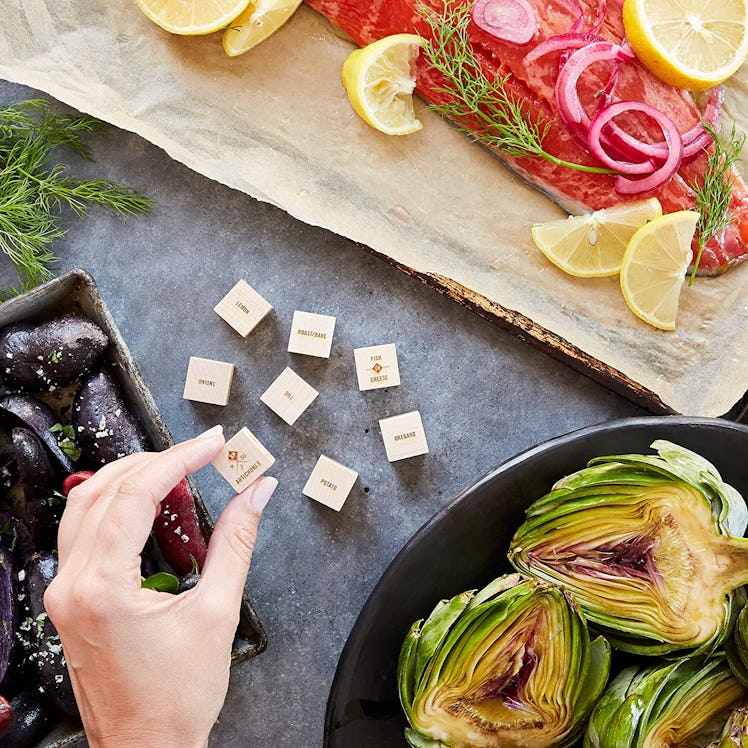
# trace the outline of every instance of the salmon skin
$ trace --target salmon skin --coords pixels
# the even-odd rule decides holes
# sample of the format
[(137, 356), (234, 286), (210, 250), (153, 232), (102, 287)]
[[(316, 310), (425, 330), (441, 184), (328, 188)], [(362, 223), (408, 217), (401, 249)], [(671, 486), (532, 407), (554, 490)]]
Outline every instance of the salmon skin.
[[(470, 22), (468, 32), (472, 49), (488, 79), (507, 76), (505, 87), (510, 95), (525, 106), (530, 119), (541, 117), (551, 125), (543, 142), (545, 150), (565, 161), (592, 166), (601, 165), (576, 139), (566, 127), (555, 105), (555, 87), (561, 51), (547, 54), (528, 63), (525, 56), (547, 38), (570, 32), (582, 9), (587, 28), (594, 26), (600, 11), (599, 0), (530, 0), (538, 20), (538, 30), (532, 42), (522, 46), (498, 40)], [(676, 174), (654, 191), (633, 196), (616, 193), (613, 176), (573, 170), (536, 157), (517, 158), (494, 152), (511, 170), (572, 214), (587, 212), (653, 196), (658, 198), (665, 213), (695, 208), (692, 185), (702, 182), (707, 159), (704, 153), (682, 166)], [(415, 33), (428, 40), (434, 38), (423, 12), (444, 13), (443, 0), (304, 0), (308, 4), (355, 39), (362, 46), (394, 33)], [(609, 101), (641, 101), (662, 110), (684, 133), (701, 121), (701, 113), (688, 93), (661, 82), (635, 59), (622, 65)], [(706, 244), (698, 268), (699, 275), (718, 275), (748, 256), (748, 189), (738, 172), (732, 171), (731, 224)], [(438, 104), (449, 100), (440, 74), (431, 68), (422, 53), (418, 58), (416, 92), (429, 103)], [(576, 89), (589, 112), (610, 78), (606, 63), (595, 63), (583, 74)], [(622, 13), (623, 0), (609, 0), (599, 37), (620, 45), (624, 40)], [(662, 135), (653, 123), (639, 121), (637, 136), (661, 141)], [(451, 7), (470, 5), (472, 0), (451, 0)]]

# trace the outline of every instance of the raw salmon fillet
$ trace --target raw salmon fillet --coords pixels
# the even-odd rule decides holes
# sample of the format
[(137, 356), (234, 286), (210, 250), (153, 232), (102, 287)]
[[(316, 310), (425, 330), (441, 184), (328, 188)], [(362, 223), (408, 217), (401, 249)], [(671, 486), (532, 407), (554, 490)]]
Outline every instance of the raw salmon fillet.
[[(569, 32), (579, 12), (566, 0), (530, 0), (536, 12), (539, 30), (531, 43), (522, 47), (493, 38), (471, 22), (468, 29), (473, 50), (487, 77), (511, 75), (506, 85), (512, 96), (525, 104), (531, 119), (539, 115), (552, 124), (544, 141), (544, 150), (569, 162), (600, 166), (599, 162), (576, 142), (560, 117), (555, 105), (555, 84), (559, 66), (559, 52), (547, 54), (527, 64), (525, 56), (544, 39)], [(629, 196), (619, 195), (614, 188), (614, 176), (576, 171), (538, 158), (515, 158), (495, 153), (509, 168), (571, 213), (589, 212), (630, 200), (655, 196), (660, 200), (664, 213), (694, 208), (694, 195), (689, 185), (701, 183), (707, 155), (702, 154), (682, 167), (670, 180), (652, 192)], [(312, 7), (353, 37), (362, 46), (395, 33), (415, 33), (431, 39), (431, 30), (418, 11), (420, 4), (440, 14), (444, 6), (439, 0), (304, 0)], [(660, 81), (637, 61), (623, 64), (610, 101), (640, 101), (653, 105), (669, 116), (683, 133), (699, 123), (701, 114), (688, 93), (675, 89)], [(706, 245), (699, 266), (699, 275), (717, 275), (744, 259), (748, 253), (748, 189), (736, 171), (732, 176), (731, 225)], [(580, 98), (591, 113), (597, 95), (604, 87), (610, 75), (607, 63), (595, 63), (583, 74), (578, 86)], [(444, 102), (446, 95), (437, 89), (445, 84), (440, 75), (429, 67), (424, 55), (419, 55), (416, 91), (429, 103)], [(599, 37), (616, 43), (623, 42), (622, 0), (610, 0)], [(581, 0), (587, 29), (594, 25), (599, 9), (596, 0)], [(656, 125), (640, 122), (639, 126), (654, 141), (663, 138)], [(453, 0), (461, 5), (470, 4), (471, 0)]]

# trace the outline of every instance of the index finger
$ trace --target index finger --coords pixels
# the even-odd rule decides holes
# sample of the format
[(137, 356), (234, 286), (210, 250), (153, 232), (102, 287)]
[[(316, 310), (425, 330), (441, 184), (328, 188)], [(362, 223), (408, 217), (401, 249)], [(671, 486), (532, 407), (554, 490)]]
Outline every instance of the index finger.
[(122, 458), (99, 469), (93, 476), (70, 491), (67, 499), (58, 530), (58, 553), (60, 570), (66, 564), (73, 545), (81, 541), (81, 529), (85, 518), (92, 509), (105, 489), (115, 484), (135, 466), (151, 458), (152, 453), (136, 453)]
[(218, 426), (191, 440), (180, 444), (153, 456), (147, 463), (137, 467), (125, 476), (113, 496), (100, 522), (91, 556), (91, 562), (102, 569), (110, 568), (121, 569), (140, 564), (139, 556), (148, 538), (160, 504), (169, 492), (181, 479), (203, 467), (217, 454), (224, 444), (222, 428)]

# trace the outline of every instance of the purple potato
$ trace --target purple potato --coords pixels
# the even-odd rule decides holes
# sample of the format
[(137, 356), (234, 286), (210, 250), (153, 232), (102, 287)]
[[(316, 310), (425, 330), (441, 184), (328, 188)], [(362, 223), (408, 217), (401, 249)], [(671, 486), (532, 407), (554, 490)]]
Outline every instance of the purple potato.
[(79, 379), (94, 367), (102, 356), (108, 344), (108, 337), (97, 325), (81, 315), (68, 315), (38, 323), (20, 322), (12, 324), (0, 330), (0, 375), (6, 387), (38, 391), (50, 391)]
[(46, 731), (50, 723), (50, 717), (47, 707), (41, 700), (38, 694), (32, 691), (22, 691), (9, 699), (12, 715), (10, 722), (0, 734), (0, 748), (27, 748), (39, 739)]
[(59, 481), (44, 446), (34, 433), (25, 428), (13, 428), (12, 439), (16, 453), (21, 485), (23, 490), (26, 512), (36, 549), (51, 549), (55, 547), (58, 527), (64, 506), (63, 500), (54, 494)]
[(147, 578), (161, 571), (160, 565), (155, 557), (146, 553), (142, 553), (141, 558), (140, 573), (143, 578)]
[(73, 407), (72, 420), (78, 444), (82, 451), (83, 462), (94, 470), (126, 455), (151, 449), (150, 443), (144, 430), (125, 402), (112, 376), (105, 369), (100, 369), (84, 379), (76, 395)]
[(183, 575), (178, 578), (179, 583), (178, 594), (180, 594), (194, 588), (199, 581), (200, 575), (193, 572)]
[(12, 485), (18, 480), (18, 473), (15, 452), (9, 452), (0, 456), (0, 498), (5, 498)]
[(21, 518), (9, 511), (0, 511), (0, 546), (11, 551), (17, 568), (25, 568), (28, 561), (35, 551), (30, 529)]
[(10, 551), (0, 546), (0, 683), (4, 680), (13, 659), (17, 617), (15, 579), (16, 568)]
[(25, 579), (29, 610), (29, 617), (20, 623), (19, 629), (24, 633), (28, 651), (28, 658), (35, 666), (46, 695), (53, 704), (66, 714), (77, 718), (78, 711), (59, 636), (55, 627), (45, 611), (43, 598), (46, 590), (57, 573), (58, 561), (56, 553), (43, 552), (33, 555), (25, 572)]
[(29, 429), (35, 433), (66, 473), (74, 473), (76, 469), (72, 460), (61, 448), (55, 435), (51, 430), (57, 423), (57, 419), (51, 409), (44, 403), (29, 395), (19, 394), (11, 394), (0, 399), (0, 415), (14, 426), (20, 426)]

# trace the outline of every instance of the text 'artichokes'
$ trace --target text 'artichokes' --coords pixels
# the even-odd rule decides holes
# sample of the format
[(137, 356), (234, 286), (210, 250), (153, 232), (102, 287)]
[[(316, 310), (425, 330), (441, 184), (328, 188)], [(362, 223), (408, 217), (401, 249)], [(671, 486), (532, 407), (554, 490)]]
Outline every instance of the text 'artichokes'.
[(405, 731), (407, 740), (413, 747), (485, 748), (494, 746), (532, 748), (569, 745), (578, 737), (593, 706), (605, 687), (610, 665), (610, 646), (601, 636), (592, 642), (583, 616), (563, 590), (540, 580), (529, 580), (514, 573), (497, 579), (478, 593), (467, 592), (439, 603), (427, 620), (414, 623), (402, 647), (398, 665), (399, 696), (411, 727)]
[(735, 589), (748, 582), (748, 540), (731, 536), (744, 533), (746, 522), (746, 504), (734, 488), (723, 482), (715, 468), (700, 456), (669, 442), (659, 441), (652, 444), (659, 456), (629, 455), (596, 458), (589, 466), (559, 481), (551, 492), (531, 505), (526, 520), (512, 540), (508, 558), (520, 572), (559, 584), (574, 595), (589, 621), (602, 629), (611, 643), (622, 649), (643, 654), (660, 654), (692, 649), (703, 652), (723, 642), (731, 630)]

